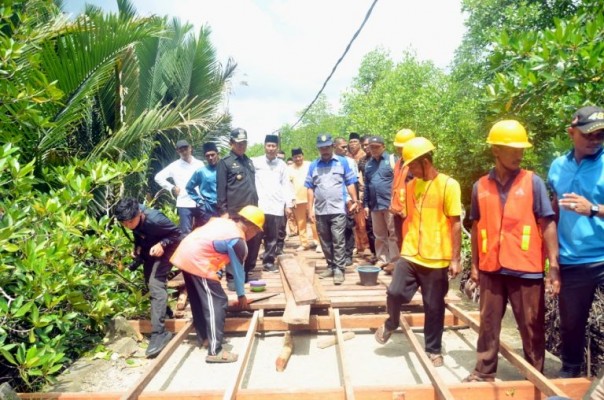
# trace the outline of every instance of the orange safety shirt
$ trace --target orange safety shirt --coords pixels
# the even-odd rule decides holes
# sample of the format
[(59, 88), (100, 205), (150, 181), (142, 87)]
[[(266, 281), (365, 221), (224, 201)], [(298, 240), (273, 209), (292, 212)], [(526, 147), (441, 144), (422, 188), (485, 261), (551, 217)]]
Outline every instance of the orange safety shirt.
[(501, 204), (497, 183), (486, 176), (479, 179), (477, 187), (478, 204), (481, 218), (477, 221), (478, 234), (479, 270), (487, 272), (497, 272), (503, 267), (510, 270), (528, 273), (544, 273), (544, 258), (542, 233), (533, 211), (533, 173), (522, 169), (512, 183), (505, 205)]
[(391, 208), (398, 213), (402, 212), (404, 208), (406, 193), (406, 182), (409, 170), (408, 166), (404, 167), (403, 166), (404, 161), (401, 157), (396, 163), (394, 167), (394, 174), (392, 186)]
[(215, 251), (213, 242), (219, 240), (235, 239), (237, 238), (245, 240), (245, 234), (238, 226), (236, 222), (230, 219), (222, 218), (211, 218), (208, 223), (201, 227), (196, 229), (184, 238), (176, 250), (170, 261), (181, 270), (206, 279), (219, 280), (218, 272), (230, 261), (228, 254), (223, 254)]

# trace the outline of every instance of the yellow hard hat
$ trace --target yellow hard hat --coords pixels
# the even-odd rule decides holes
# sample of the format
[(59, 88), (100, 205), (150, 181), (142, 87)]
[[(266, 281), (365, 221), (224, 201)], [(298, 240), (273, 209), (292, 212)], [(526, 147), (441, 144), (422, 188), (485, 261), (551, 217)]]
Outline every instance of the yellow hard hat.
[(423, 137), (415, 137), (406, 142), (403, 149), (403, 154), (404, 166), (408, 165), (415, 160), (424, 155), (430, 152), (435, 149), (434, 145), (427, 139)]
[(403, 147), (405, 143), (411, 139), (415, 138), (416, 136), (415, 132), (410, 129), (400, 129), (396, 134), (394, 141), (394, 146), (397, 147)]
[(493, 145), (498, 145), (516, 148), (529, 148), (533, 145), (529, 143), (526, 130), (522, 124), (515, 120), (503, 120), (494, 124), (490, 131), (487, 139), (487, 143)]
[(238, 214), (246, 219), (258, 227), (262, 232), (263, 226), (265, 219), (265, 215), (263, 211), (257, 207), (252, 205), (248, 205), (241, 209)]

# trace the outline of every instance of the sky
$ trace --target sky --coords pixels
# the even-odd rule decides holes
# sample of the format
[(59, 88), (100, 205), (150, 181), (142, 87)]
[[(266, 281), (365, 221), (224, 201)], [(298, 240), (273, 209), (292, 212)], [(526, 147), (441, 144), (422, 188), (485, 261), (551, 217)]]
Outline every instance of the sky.
[[(193, 23), (197, 32), (202, 25), (210, 26), (212, 33), (210, 38), (217, 51), (218, 59), (223, 65), (231, 57), (238, 65), (222, 108), (229, 111), (233, 117), (232, 126), (246, 128), (250, 144), (263, 142), (264, 137), (286, 124), (292, 125), (314, 98), (361, 23), (374, 0), (131, 0), (140, 15), (166, 15)], [(400, 61), (405, 51), (412, 50), (420, 60), (430, 60), (443, 69), (450, 65), (464, 32), (464, 17), (461, 11), (461, 0), (378, 0), (366, 24), (323, 92), (336, 112), (339, 108), (340, 95), (350, 87), (365, 54), (377, 48), (387, 50), (394, 61)], [(71, 14), (80, 13), (87, 2), (112, 11), (117, 11), (116, 0), (64, 0), (64, 9)]]

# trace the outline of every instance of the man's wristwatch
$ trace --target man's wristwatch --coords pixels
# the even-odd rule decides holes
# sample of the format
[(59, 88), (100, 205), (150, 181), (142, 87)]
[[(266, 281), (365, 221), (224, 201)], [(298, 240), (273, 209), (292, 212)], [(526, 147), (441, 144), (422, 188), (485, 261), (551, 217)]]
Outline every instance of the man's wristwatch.
[(599, 212), (599, 205), (595, 204), (593, 204), (590, 208), (590, 213), (589, 217), (592, 218), (598, 214)]

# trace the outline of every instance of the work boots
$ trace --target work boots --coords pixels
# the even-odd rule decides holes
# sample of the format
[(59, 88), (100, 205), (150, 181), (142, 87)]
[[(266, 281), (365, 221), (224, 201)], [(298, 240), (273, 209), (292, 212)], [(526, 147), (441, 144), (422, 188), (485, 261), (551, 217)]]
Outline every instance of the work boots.
[(169, 342), (174, 334), (168, 331), (164, 331), (163, 333), (153, 333), (151, 337), (147, 348), (146, 353), (147, 358), (153, 358), (159, 354), (165, 347)]

